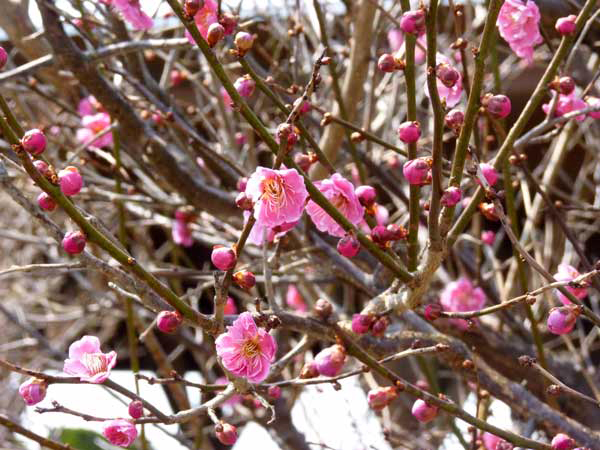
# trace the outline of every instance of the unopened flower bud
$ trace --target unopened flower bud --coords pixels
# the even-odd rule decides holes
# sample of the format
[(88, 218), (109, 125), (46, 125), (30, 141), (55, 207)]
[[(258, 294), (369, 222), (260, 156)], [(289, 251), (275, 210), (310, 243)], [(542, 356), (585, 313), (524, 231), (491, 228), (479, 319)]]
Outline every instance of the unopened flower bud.
[(355, 189), (355, 193), (362, 206), (369, 207), (375, 202), (376, 196), (376, 190), (372, 186), (366, 185), (361, 185)]
[(345, 350), (341, 345), (336, 344), (320, 351), (315, 358), (315, 363), (319, 374), (331, 377), (336, 376), (342, 368), (346, 359), (346, 354)]
[(387, 316), (383, 316), (379, 318), (372, 324), (371, 331), (372, 335), (378, 337), (383, 336), (386, 330), (390, 323), (390, 321)]
[(550, 310), (547, 321), (548, 330), (554, 334), (559, 335), (570, 333), (574, 327), (577, 319), (577, 315), (571, 307), (555, 307)]
[(357, 238), (353, 235), (347, 234), (338, 241), (337, 245), (337, 249), (340, 254), (348, 258), (352, 258), (358, 254), (360, 250), (360, 244)]
[(194, 17), (201, 7), (201, 0), (185, 0), (184, 5), (184, 13), (187, 18), (191, 19)]
[(429, 422), (437, 416), (438, 410), (437, 406), (427, 404), (423, 399), (417, 399), (413, 405), (411, 412), (414, 417), (419, 421), (423, 423)]
[(437, 65), (436, 70), (436, 77), (440, 80), (442, 84), (448, 88), (454, 87), (460, 78), (460, 74), (457, 69), (446, 63), (442, 63)]
[(237, 27), (238, 20), (237, 17), (230, 13), (224, 12), (219, 19), (219, 23), (223, 26), (225, 36), (229, 36), (234, 32)]
[(302, 105), (300, 107), (298, 111), (301, 115), (308, 113), (312, 109), (312, 105), (311, 104), (308, 100), (304, 101), (303, 102), (302, 97), (295, 99), (293, 106), (295, 109), (297, 105), (302, 101)]
[(45, 192), (41, 192), (37, 198), (37, 200), (39, 207), (43, 210), (48, 211), (52, 211), (56, 209), (57, 205), (56, 201), (49, 195)]
[(242, 209), (243, 210), (252, 210), (254, 206), (254, 204), (251, 198), (244, 192), (240, 192), (236, 197), (235, 201), (238, 208)]
[(281, 388), (278, 386), (270, 386), (268, 389), (267, 394), (270, 399), (275, 400), (279, 399), (281, 396)]
[(425, 31), (425, 13), (423, 9), (419, 9), (415, 11), (408, 11), (404, 13), (401, 17), (400, 22), (400, 28), (403, 32), (418, 35), (422, 35)]
[(232, 248), (228, 247), (220, 246), (215, 246), (212, 251), (211, 258), (212, 263), (220, 270), (226, 271), (234, 268), (237, 262), (237, 256), (235, 252)]
[(216, 22), (209, 26), (207, 33), (207, 37), (206, 40), (209, 46), (213, 47), (223, 38), (225, 34), (225, 29), (220, 23)]
[(8, 55), (6, 51), (3, 47), (0, 46), (0, 70), (5, 66), (8, 59)]
[(224, 445), (233, 446), (236, 442), (238, 437), (237, 433), (237, 429), (235, 426), (228, 423), (222, 423), (215, 426), (215, 433), (219, 441)]
[(183, 317), (178, 311), (174, 311), (164, 310), (159, 313), (156, 320), (157, 328), (161, 331), (165, 333), (174, 333), (183, 321)]
[(564, 95), (568, 95), (572, 93), (575, 89), (575, 83), (572, 77), (568, 76), (563, 76), (558, 79), (557, 86), (559, 92)]
[(388, 238), (393, 241), (403, 240), (408, 237), (408, 230), (401, 225), (395, 224), (392, 223), (386, 226), (387, 233)]
[(462, 192), (459, 187), (453, 186), (449, 186), (443, 193), (440, 201), (443, 206), (450, 207), (454, 206), (460, 202), (462, 196)]
[(459, 130), (462, 126), (464, 122), (464, 114), (461, 110), (457, 109), (451, 109), (445, 116), (445, 125), (454, 130)]
[(331, 315), (333, 311), (332, 303), (325, 299), (319, 298), (314, 305), (313, 310), (315, 315), (322, 320), (327, 320)]
[(294, 156), (294, 162), (305, 172), (307, 172), (317, 159), (313, 155), (309, 154), (299, 153)]
[(417, 142), (421, 135), (421, 130), (419, 122), (415, 121), (409, 121), (401, 124), (397, 130), (400, 140), (405, 143), (412, 143)]
[(32, 162), (34, 166), (42, 176), (47, 177), (50, 175), (49, 167), (47, 163), (42, 160), (36, 160)]
[(388, 242), (392, 240), (390, 233), (385, 226), (381, 225), (377, 225), (372, 229), (371, 234), (372, 241), (381, 247), (385, 247)]
[(45, 135), (41, 130), (37, 129), (31, 129), (24, 134), (21, 140), (21, 144), (24, 150), (33, 155), (38, 155), (44, 152), (46, 147), (47, 143)]
[(562, 433), (558, 433), (560, 434), (555, 435), (551, 442), (551, 446), (552, 450), (573, 450), (576, 444), (574, 440), (567, 435)]
[(564, 36), (572, 34), (576, 31), (576, 21), (577, 17), (574, 15), (570, 15), (568, 16), (559, 18), (556, 22), (555, 27), (558, 33)]
[(240, 77), (234, 82), (234, 86), (238, 92), (241, 97), (246, 98), (250, 97), (254, 91), (255, 87), (255, 82), (249, 75), (245, 75)]
[(480, 211), (485, 218), (491, 221), (498, 221), (499, 219), (494, 204), (490, 202), (483, 202), (478, 205)]
[(357, 334), (364, 334), (368, 332), (376, 319), (376, 317), (370, 314), (354, 314), (352, 318), (352, 323), (351, 327), (353, 332)]
[(66, 233), (62, 241), (62, 246), (65, 251), (70, 254), (77, 254), (81, 253), (85, 249), (86, 243), (86, 238), (84, 234), (80, 231), (71, 231)]
[(487, 245), (491, 246), (494, 244), (496, 236), (495, 232), (490, 230), (487, 230), (482, 232), (481, 237), (482, 242)]
[(378, 69), (384, 72), (390, 73), (398, 70), (398, 65), (393, 55), (388, 53), (383, 53), (379, 58), (377, 64)]
[(244, 289), (248, 290), (255, 286), (256, 280), (255, 276), (252, 272), (245, 270), (234, 273), (233, 278), (237, 285)]
[(170, 82), (172, 87), (176, 87), (178, 86), (186, 80), (187, 80), (187, 76), (181, 71), (176, 69), (173, 69), (170, 73)]
[(34, 405), (40, 402), (45, 398), (47, 390), (48, 385), (46, 381), (35, 377), (31, 377), (20, 385), (18, 392), (28, 406)]
[(58, 174), (60, 188), (63, 194), (67, 196), (73, 196), (79, 193), (83, 185), (83, 179), (77, 168), (72, 166), (69, 166), (62, 170)]
[(316, 363), (314, 360), (305, 364), (302, 369), (299, 375), (299, 379), (304, 379), (315, 378), (319, 376), (319, 372), (316, 365)]
[(412, 185), (422, 185), (429, 184), (431, 180), (431, 174), (430, 165), (427, 159), (423, 158), (418, 158), (407, 161), (403, 166), (403, 174), (407, 181)]
[(241, 31), (236, 34), (234, 41), (239, 55), (242, 56), (244, 55), (252, 48), (254, 40), (254, 36), (252, 34), (242, 31)]
[(437, 320), (441, 315), (442, 309), (441, 305), (437, 304), (427, 304), (424, 311), (424, 316), (427, 320), (432, 321)]
[(248, 181), (248, 178), (247, 177), (243, 177), (239, 179), (238, 179), (237, 183), (237, 187), (236, 185), (238, 191), (243, 192), (246, 190), (246, 186)]
[(135, 400), (131, 402), (130, 402), (128, 406), (128, 412), (130, 416), (134, 419), (138, 419), (142, 417), (143, 415), (143, 403), (139, 400)]
[[(498, 180), (499, 175), (496, 169), (492, 165), (485, 163), (480, 163), (479, 167), (483, 175), (487, 182), (490, 186), (494, 186)], [(477, 179), (478, 185), (480, 180)]]
[(376, 411), (380, 411), (390, 404), (391, 402), (397, 398), (398, 394), (396, 388), (392, 386), (387, 387), (380, 387), (370, 390), (367, 397), (368, 403), (370, 408)]
[(491, 116), (497, 119), (504, 119), (510, 114), (511, 110), (511, 102), (509, 98), (505, 95), (501, 95), (486, 94), (482, 100), (483, 105)]

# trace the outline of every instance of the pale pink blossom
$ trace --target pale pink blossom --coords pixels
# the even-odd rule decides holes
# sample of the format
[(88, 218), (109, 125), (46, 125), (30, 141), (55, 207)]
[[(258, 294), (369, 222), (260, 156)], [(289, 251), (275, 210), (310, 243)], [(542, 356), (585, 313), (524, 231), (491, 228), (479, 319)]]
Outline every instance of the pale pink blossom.
[[(258, 246), (263, 246), (265, 229), (266, 227), (266, 236), (267, 242), (272, 242), (276, 239), (280, 238), (297, 225), (298, 221), (292, 222), (288, 222), (272, 227), (267, 227), (257, 221), (254, 225), (248, 237), (247, 242), (251, 243)], [(250, 211), (244, 211), (244, 224), (250, 216)]]
[[(217, 3), (213, 0), (205, 0), (202, 8), (198, 10), (194, 17), (194, 20), (202, 37), (206, 40), (208, 35), (208, 30), (211, 25), (218, 22), (217, 11)], [(186, 36), (190, 42), (190, 43), (194, 44), (195, 43), (191, 35), (186, 31)]]
[[(405, 55), (405, 43), (404, 34), (401, 29), (396, 28), (390, 30), (387, 35), (389, 45), (394, 57), (400, 59), (404, 59)], [(427, 47), (426, 39), (426, 35), (422, 35), (417, 38), (417, 44), (415, 47), (415, 64), (422, 64), (426, 59), (426, 55), (425, 51)]]
[(506, 0), (500, 10), (497, 22), (500, 34), (510, 47), (519, 57), (524, 59), (530, 64), (533, 60), (533, 55), (534, 47), (543, 42), (539, 27), (541, 16), (538, 8), (534, 1), (530, 0), (525, 1), (517, 0)]
[(99, 339), (94, 336), (84, 336), (79, 340), (72, 343), (69, 348), (69, 358), (65, 360), (63, 371), (70, 375), (77, 376), (83, 381), (99, 384), (103, 382), (109, 377), (111, 369), (115, 366), (117, 357), (116, 352), (102, 353)]
[(286, 304), (298, 312), (302, 312), (302, 313), (307, 311), (307, 306), (300, 292), (296, 286), (291, 283), (288, 287), (286, 294)]
[[(482, 289), (478, 287), (474, 287), (469, 279), (462, 277), (457, 280), (447, 284), (441, 294), (440, 302), (444, 310), (454, 312), (462, 312), (475, 311), (482, 308), (486, 301), (486, 296)], [(452, 323), (464, 330), (467, 328), (467, 322), (462, 319), (452, 319)]]
[(101, 105), (94, 96), (88, 96), (79, 101), (78, 107), (78, 113), (82, 118), (85, 116), (93, 115), (99, 112), (102, 112), (102, 107)]
[[(567, 95), (559, 94), (554, 113), (554, 117), (559, 117), (570, 112), (583, 110), (589, 106), (588, 104), (576, 95), (575, 90), (571, 94)], [(542, 109), (546, 114), (550, 114), (550, 108), (551, 102), (542, 105)], [(583, 121), (587, 115), (584, 114), (576, 116), (576, 121)]]
[(222, 360), (223, 366), (235, 375), (246, 378), (253, 383), (258, 383), (262, 381), (268, 376), (271, 363), (275, 356), (277, 346), (274, 338), (263, 329), (257, 327), (250, 312), (244, 312), (234, 321), (232, 326), (227, 326), (227, 332), (220, 335), (216, 340), (216, 350), (218, 355)]
[(185, 247), (190, 247), (193, 245), (193, 241), (192, 232), (188, 222), (184, 220), (179, 220), (177, 219), (173, 221), (172, 230), (172, 237), (175, 244)]
[[(354, 225), (358, 225), (362, 221), (364, 213), (364, 209), (355, 193), (353, 184), (344, 178), (340, 174), (335, 173), (328, 179), (315, 182), (315, 185), (321, 192), (339, 211), (344, 216)], [(328, 233), (334, 236), (343, 237), (346, 233), (342, 227), (324, 210), (318, 205), (314, 201), (310, 200), (307, 205), (306, 210), (308, 214), (319, 231)]]
[(83, 144), (89, 144), (96, 147), (108, 147), (113, 145), (113, 137), (112, 132), (107, 133), (100, 137), (94, 140), (93, 137), (104, 130), (111, 125), (111, 120), (109, 115), (103, 111), (95, 114), (83, 116), (82, 121), (83, 128), (78, 129), (76, 135), (78, 141)]
[[(571, 265), (564, 263), (558, 265), (558, 272), (554, 274), (554, 278), (558, 281), (571, 281), (582, 275), (577, 271), (578, 270)], [(565, 286), (566, 289), (578, 299), (580, 300), (584, 299), (587, 295), (587, 289), (585, 281), (582, 287), (577, 287)], [(555, 290), (560, 301), (565, 305), (573, 303), (563, 294), (559, 290)]]
[(248, 180), (245, 192), (255, 204), (254, 213), (258, 226), (271, 228), (297, 222), (302, 214), (308, 194), (302, 176), (294, 169), (274, 170), (259, 166)]
[[(441, 82), (437, 77), (436, 82), (439, 96), (441, 101), (445, 101), (447, 107), (452, 108), (459, 103), (462, 97), (463, 88), (462, 79), (462, 75), (460, 71), (457, 72), (459, 76), (455, 83), (452, 87), (448, 87)], [(442, 54), (438, 53), (436, 57), (437, 64), (446, 64), (449, 66), (453, 67), (451, 60)], [(425, 94), (429, 99), (429, 91), (427, 82), (425, 82), (424, 89)]]
[(103, 422), (103, 428), (102, 432), (104, 436), (112, 445), (116, 445), (122, 447), (129, 447), (134, 442), (138, 435), (137, 429), (131, 421), (124, 419), (115, 419)]
[(112, 4), (115, 9), (120, 12), (124, 19), (133, 26), (134, 29), (139, 30), (147, 30), (153, 27), (153, 20), (147, 14), (142, 11), (139, 0), (113, 0)]

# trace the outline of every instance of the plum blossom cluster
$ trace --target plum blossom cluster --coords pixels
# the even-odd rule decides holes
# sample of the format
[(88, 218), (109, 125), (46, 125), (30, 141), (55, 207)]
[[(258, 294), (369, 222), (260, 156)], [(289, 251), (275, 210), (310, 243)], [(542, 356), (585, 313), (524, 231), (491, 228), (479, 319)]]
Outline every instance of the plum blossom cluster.
[(500, 11), (497, 24), (500, 35), (508, 44), (518, 57), (523, 59), (530, 64), (533, 60), (534, 47), (543, 42), (539, 27), (541, 17), (539, 9), (535, 2), (531, 0), (506, 0), (503, 4)]

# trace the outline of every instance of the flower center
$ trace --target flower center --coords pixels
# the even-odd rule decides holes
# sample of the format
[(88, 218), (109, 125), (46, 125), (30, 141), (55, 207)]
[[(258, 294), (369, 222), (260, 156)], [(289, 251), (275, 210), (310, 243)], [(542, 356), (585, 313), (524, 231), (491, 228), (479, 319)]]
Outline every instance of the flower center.
[(338, 210), (342, 210), (346, 207), (348, 202), (345, 196), (338, 194), (332, 199), (332, 203)]
[(105, 355), (101, 353), (84, 353), (84, 354), (81, 360), (82, 364), (86, 367), (92, 376), (101, 373), (106, 372), (108, 367), (108, 361)]
[(91, 128), (94, 133), (97, 134), (104, 130), (107, 127), (103, 124), (99, 123), (96, 123), (91, 125)]
[(279, 177), (264, 180), (262, 185), (263, 195), (263, 199), (268, 205), (272, 209), (275, 207), (283, 207), (285, 204), (287, 199), (286, 194), (286, 187), (284, 181)]
[(242, 355), (246, 358), (253, 358), (259, 354), (260, 352), (260, 347), (258, 342), (257, 339), (247, 339), (244, 343), (241, 350)]

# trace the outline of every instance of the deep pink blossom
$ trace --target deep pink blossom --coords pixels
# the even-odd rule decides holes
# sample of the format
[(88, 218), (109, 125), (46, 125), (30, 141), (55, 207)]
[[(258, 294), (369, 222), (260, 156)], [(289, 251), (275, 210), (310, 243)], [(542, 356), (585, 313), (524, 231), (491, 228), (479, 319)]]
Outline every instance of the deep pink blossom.
[[(440, 302), (444, 310), (454, 312), (462, 312), (475, 311), (482, 308), (486, 301), (486, 296), (482, 289), (478, 287), (474, 287), (469, 279), (462, 277), (455, 281), (448, 283), (441, 294)], [(463, 330), (467, 328), (467, 322), (462, 319), (453, 319), (452, 322), (457, 326)]]
[(103, 428), (102, 432), (104, 436), (112, 445), (116, 445), (122, 447), (129, 447), (134, 442), (138, 435), (137, 429), (133, 423), (125, 419), (115, 419), (103, 422)]
[(288, 287), (286, 294), (286, 304), (293, 309), (298, 312), (307, 312), (307, 306), (300, 292), (296, 286), (291, 283)]
[(505, 41), (507, 41), (510, 47), (519, 57), (524, 59), (530, 64), (533, 60), (533, 51), (535, 46), (543, 42), (539, 27), (541, 16), (538, 8), (534, 1), (530, 0), (525, 1), (517, 0), (506, 0), (501, 8), (498, 18), (497, 24), (500, 34)]
[[(571, 265), (564, 263), (558, 265), (558, 272), (554, 274), (554, 278), (558, 281), (571, 281), (582, 275), (577, 271), (578, 270)], [(578, 299), (580, 300), (584, 299), (587, 295), (587, 289), (586, 284), (584, 281), (582, 287), (577, 287), (565, 286), (566, 289)], [(563, 294), (559, 290), (555, 290), (560, 301), (565, 305), (573, 303)]]
[(487, 230), (482, 232), (481, 237), (482, 242), (487, 245), (491, 246), (495, 243), (496, 236), (495, 232), (490, 230)]
[(302, 214), (308, 194), (303, 179), (295, 169), (274, 170), (259, 166), (248, 180), (245, 192), (255, 204), (254, 213), (257, 222), (256, 226), (269, 228), (297, 222)]
[(101, 132), (111, 125), (111, 120), (109, 115), (103, 111), (95, 114), (83, 116), (82, 121), (83, 128), (77, 129), (76, 136), (78, 141), (83, 144), (88, 144), (97, 147), (108, 147), (113, 145), (113, 136), (111, 131), (94, 140), (94, 136)]
[[(554, 113), (554, 117), (559, 117), (570, 112), (583, 110), (589, 105), (576, 95), (575, 90), (571, 94), (567, 95), (559, 94)], [(542, 105), (543, 111), (549, 115), (551, 102), (548, 103)], [(576, 121), (583, 121), (587, 115), (584, 114), (576, 116)]]
[(567, 435), (562, 433), (559, 433), (552, 438), (551, 444), (552, 450), (572, 450), (576, 444), (574, 440)]
[[(315, 185), (321, 192), (339, 211), (349, 221), (356, 226), (362, 221), (364, 213), (364, 209), (355, 193), (353, 184), (344, 178), (340, 174), (335, 173), (328, 179), (315, 182)], [(307, 203), (306, 211), (319, 231), (328, 233), (333, 236), (342, 237), (347, 233), (344, 230), (329, 214), (313, 201), (311, 200)]]
[(139, 0), (112, 0), (112, 4), (115, 9), (120, 12), (124, 19), (133, 26), (134, 29), (139, 30), (147, 30), (153, 27), (153, 20), (147, 14), (142, 11)]
[(273, 337), (263, 329), (257, 327), (250, 312), (243, 312), (232, 325), (227, 327), (227, 332), (220, 335), (216, 340), (216, 350), (218, 355), (222, 360), (224, 367), (235, 375), (247, 378), (250, 382), (258, 383), (264, 380), (268, 375), (271, 363), (274, 358), (277, 346)]
[[(217, 3), (213, 0), (205, 0), (202, 8), (198, 10), (194, 17), (194, 20), (202, 37), (206, 40), (207, 39), (208, 31), (209, 27), (214, 23), (218, 22), (217, 11)], [(195, 44), (195, 42), (190, 34), (186, 31), (186, 36), (190, 42), (190, 43)]]
[(83, 381), (99, 384), (103, 382), (109, 377), (111, 369), (115, 366), (117, 357), (116, 352), (102, 353), (99, 339), (94, 336), (85, 336), (71, 344), (69, 348), (69, 358), (65, 360), (63, 371), (70, 375), (77, 376)]

